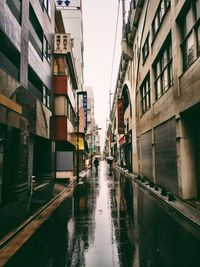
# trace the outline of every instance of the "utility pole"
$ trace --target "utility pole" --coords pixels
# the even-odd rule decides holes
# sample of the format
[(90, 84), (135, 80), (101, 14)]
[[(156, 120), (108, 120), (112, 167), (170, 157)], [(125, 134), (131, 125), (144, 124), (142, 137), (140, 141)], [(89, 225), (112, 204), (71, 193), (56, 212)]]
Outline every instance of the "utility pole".
[(80, 117), (79, 112), (79, 94), (77, 94), (77, 170), (76, 168), (77, 172), (77, 183), (79, 183), (79, 126), (80, 120), (79, 115)]

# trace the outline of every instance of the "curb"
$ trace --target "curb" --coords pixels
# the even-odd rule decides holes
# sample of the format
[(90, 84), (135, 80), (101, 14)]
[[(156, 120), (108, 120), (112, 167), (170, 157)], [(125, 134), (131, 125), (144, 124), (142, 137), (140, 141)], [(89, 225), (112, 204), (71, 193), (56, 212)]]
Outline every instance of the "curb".
[(76, 181), (74, 179), (68, 186), (68, 187), (54, 197), (47, 203), (38, 210), (31, 216), (27, 219), (19, 226), (15, 229), (6, 235), (0, 242), (0, 267), (5, 265), (9, 260), (12, 256), (14, 256), (21, 247), (28, 241), (38, 228), (42, 227), (41, 226), (52, 214), (61, 204), (64, 200), (72, 194), (76, 185)]
[(121, 173), (126, 177), (132, 181), (138, 187), (144, 191), (145, 191), (151, 194), (154, 198), (158, 199), (161, 203), (166, 205), (169, 208), (176, 214), (178, 214), (200, 231), (200, 210), (196, 209), (191, 205), (176, 196), (171, 201), (168, 195), (164, 196), (162, 194), (162, 188), (156, 185), (153, 188), (148, 180), (138, 180), (136, 175), (132, 173), (128, 173), (123, 170), (119, 167), (115, 165), (115, 166), (112, 167), (114, 168)]

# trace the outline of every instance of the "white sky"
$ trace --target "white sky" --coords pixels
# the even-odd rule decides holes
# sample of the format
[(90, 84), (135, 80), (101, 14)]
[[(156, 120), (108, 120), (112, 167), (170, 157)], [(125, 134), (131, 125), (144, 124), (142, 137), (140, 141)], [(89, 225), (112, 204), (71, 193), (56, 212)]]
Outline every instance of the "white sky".
[[(103, 129), (100, 131), (101, 139), (101, 148), (103, 150), (106, 127), (106, 118), (108, 118), (109, 110), (109, 89), (113, 92), (115, 91), (116, 80), (118, 72), (119, 62), (121, 51), (122, 21), (122, 1), (120, 0), (83, 0), (83, 16), (84, 60), (84, 86), (92, 86), (94, 97), (95, 120), (99, 127)], [(120, 1), (120, 7), (118, 23), (117, 39), (114, 62), (112, 81), (111, 87), (110, 88), (112, 66), (114, 45), (116, 27), (118, 3)], [(126, 0), (126, 6), (130, 2), (130, 0)]]

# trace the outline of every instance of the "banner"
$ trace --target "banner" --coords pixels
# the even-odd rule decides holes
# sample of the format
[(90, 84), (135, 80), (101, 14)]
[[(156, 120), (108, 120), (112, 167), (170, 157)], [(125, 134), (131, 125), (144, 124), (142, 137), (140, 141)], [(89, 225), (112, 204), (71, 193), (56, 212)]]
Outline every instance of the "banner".
[(124, 134), (124, 118), (123, 103), (123, 98), (118, 98), (117, 106), (118, 108), (118, 134)]
[(86, 91), (84, 95), (83, 93), (83, 107), (85, 114), (85, 130), (87, 130), (87, 95)]

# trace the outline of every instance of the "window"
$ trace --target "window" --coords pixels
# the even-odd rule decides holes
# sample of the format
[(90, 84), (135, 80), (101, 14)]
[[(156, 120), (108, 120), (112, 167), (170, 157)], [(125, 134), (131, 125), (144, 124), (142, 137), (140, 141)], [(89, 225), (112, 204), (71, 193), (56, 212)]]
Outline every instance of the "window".
[(50, 92), (46, 86), (44, 84), (43, 86), (43, 104), (47, 107), (49, 108), (50, 106)]
[(149, 53), (149, 32), (148, 34), (142, 49), (143, 63), (144, 63)]
[(49, 42), (48, 42), (46, 37), (44, 35), (43, 44), (43, 54), (45, 58), (46, 58), (49, 63), (50, 61), (50, 47)]
[(21, 0), (6, 0), (6, 2), (10, 9), (13, 14), (19, 23), (21, 23)]
[(154, 39), (156, 35), (158, 30), (160, 27), (166, 13), (170, 5), (170, 0), (161, 0), (152, 23), (152, 31), (153, 39)]
[[(180, 23), (179, 23), (181, 28), (182, 38), (181, 46), (183, 61), (183, 69), (186, 70), (194, 61), (199, 55), (200, 53), (200, 0), (196, 0), (194, 1), (190, 1), (188, 7), (183, 14), (180, 15)], [(183, 22), (183, 18), (184, 16), (184, 20)]]
[(74, 127), (76, 126), (76, 115), (73, 108), (71, 103), (69, 99), (70, 98), (66, 98), (67, 104), (67, 116), (68, 118), (71, 122)]
[(43, 0), (43, 4), (44, 8), (46, 11), (50, 19), (51, 17), (51, 0)]
[(16, 80), (19, 81), (20, 77), (20, 54), (19, 52), (9, 38), (0, 30), (0, 39), (2, 44), (7, 44), (5, 45), (0, 45), (0, 69), (2, 69), (8, 73), (12, 77)]
[(140, 88), (141, 100), (141, 104), (142, 114), (143, 114), (149, 109), (151, 105), (150, 98), (150, 77), (149, 72), (148, 74), (144, 80)]
[(30, 4), (29, 21), (29, 39), (36, 51), (42, 60), (43, 42), (43, 31), (41, 26), (33, 9), (31, 5)]
[(156, 99), (157, 99), (166, 91), (167, 91), (172, 84), (173, 83), (172, 58), (171, 39), (168, 38), (158, 55), (153, 65), (155, 80), (154, 84), (155, 82)]

